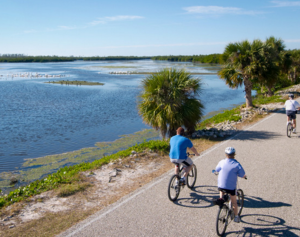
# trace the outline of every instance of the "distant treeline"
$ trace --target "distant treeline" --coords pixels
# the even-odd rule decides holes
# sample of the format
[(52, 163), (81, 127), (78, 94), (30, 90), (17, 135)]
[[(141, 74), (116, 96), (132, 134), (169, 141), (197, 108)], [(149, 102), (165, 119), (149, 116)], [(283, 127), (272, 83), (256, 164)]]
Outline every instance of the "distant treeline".
[(91, 57), (85, 57), (79, 58), (85, 61), (94, 61), (111, 60), (138, 60), (147, 59), (151, 59), (151, 57), (144, 56), (140, 57), (136, 56), (112, 56), (104, 57), (95, 56)]
[(223, 59), (222, 54), (210, 54), (208, 55), (200, 55), (186, 56), (182, 55), (176, 56), (169, 55), (171, 56), (157, 56), (150, 58), (153, 60), (165, 60), (170, 61), (187, 62), (191, 62), (208, 63), (221, 64), (223, 63)]
[(72, 61), (77, 60), (72, 57), (68, 57), (52, 56), (28, 56), (21, 54), (0, 54), (0, 62), (13, 62), (11, 63), (18, 62), (57, 62)]
[(97, 56), (91, 57), (80, 57), (82, 56), (77, 57), (71, 56), (67, 57), (61, 56), (30, 56), (22, 54), (0, 54), (0, 62), (56, 62), (73, 61), (77, 60), (92, 61), (113, 60), (136, 60), (147, 59), (151, 59), (151, 57), (145, 57), (147, 56), (142, 57), (132, 56), (115, 56), (101, 57)]

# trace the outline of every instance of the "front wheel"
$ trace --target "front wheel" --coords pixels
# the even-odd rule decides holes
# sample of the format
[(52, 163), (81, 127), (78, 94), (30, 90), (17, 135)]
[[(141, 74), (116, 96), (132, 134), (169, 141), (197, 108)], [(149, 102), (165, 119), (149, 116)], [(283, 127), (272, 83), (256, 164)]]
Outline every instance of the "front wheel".
[(169, 182), (168, 189), (168, 194), (169, 200), (174, 202), (178, 197), (180, 192), (179, 177), (179, 176), (175, 174), (175, 175), (172, 176)]
[(242, 189), (238, 189), (237, 192), (237, 201), (238, 209), (238, 213), (239, 217), (241, 215), (244, 203), (244, 194)]
[(216, 223), (216, 227), (217, 235), (220, 236), (224, 235), (225, 232), (227, 227), (228, 221), (229, 210), (227, 206), (226, 205), (222, 205), (224, 206), (219, 207), (219, 210), (217, 216)]
[(188, 175), (187, 176), (187, 186), (191, 189), (193, 188), (196, 182), (197, 176), (197, 169), (194, 163), (193, 166)]

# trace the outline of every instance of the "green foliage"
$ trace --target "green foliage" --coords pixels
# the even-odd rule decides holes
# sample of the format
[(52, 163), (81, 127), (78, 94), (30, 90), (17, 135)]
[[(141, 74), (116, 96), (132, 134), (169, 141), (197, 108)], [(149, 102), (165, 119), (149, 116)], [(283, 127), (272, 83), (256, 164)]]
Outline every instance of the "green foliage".
[(208, 126), (215, 124), (221, 123), (227, 121), (234, 121), (236, 122), (240, 120), (241, 119), (240, 112), (240, 108), (239, 107), (229, 110), (224, 110), (223, 112), (216, 115), (210, 118), (200, 122), (197, 127), (197, 129), (204, 129)]
[(253, 100), (253, 104), (257, 106), (261, 104), (275, 103), (284, 102), (286, 101), (280, 97), (282, 96), (280, 96), (276, 95), (268, 97), (261, 95), (256, 96)]
[(185, 56), (181, 55), (177, 56), (171, 56), (173, 55), (167, 56), (159, 56), (153, 57), (150, 59), (155, 60), (165, 60), (175, 62), (191, 62), (208, 63), (219, 64), (223, 63), (222, 55), (220, 54), (212, 54), (208, 55), (201, 55)]
[(46, 191), (56, 189), (62, 186), (64, 186), (62, 193), (62, 195), (71, 195), (71, 193), (77, 192), (87, 187), (87, 184), (83, 184), (78, 186), (71, 185), (73, 181), (77, 181), (82, 182), (81, 177), (78, 173), (85, 171), (99, 168), (103, 165), (120, 158), (129, 156), (134, 149), (136, 152), (140, 152), (146, 149), (150, 149), (154, 151), (160, 151), (166, 153), (169, 149), (169, 141), (152, 140), (150, 141), (145, 141), (141, 144), (137, 144), (124, 150), (95, 161), (91, 162), (83, 163), (72, 166), (67, 166), (60, 169), (55, 173), (49, 175), (43, 179), (37, 180), (24, 187), (20, 187), (6, 195), (0, 197), (0, 208), (25, 199), (34, 195), (39, 194)]
[(141, 93), (138, 105), (139, 112), (145, 122), (160, 132), (164, 138), (166, 134), (170, 137), (176, 134), (176, 129), (181, 126), (186, 127), (188, 131), (194, 130), (197, 122), (201, 119), (203, 112), (202, 113), (203, 106), (197, 98), (198, 94), (201, 90), (201, 86), (200, 79), (193, 79), (190, 74), (183, 70), (169, 69), (165, 69), (157, 73), (150, 75), (142, 81), (142, 86), (143, 90)]

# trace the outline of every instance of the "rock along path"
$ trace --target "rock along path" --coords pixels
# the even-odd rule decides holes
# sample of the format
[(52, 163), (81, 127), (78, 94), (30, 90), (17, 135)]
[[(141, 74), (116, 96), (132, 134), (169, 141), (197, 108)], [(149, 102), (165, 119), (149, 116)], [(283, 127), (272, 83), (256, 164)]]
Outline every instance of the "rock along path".
[(239, 186), (244, 190), (245, 196), (244, 208), (241, 217), (241, 223), (231, 222), (227, 228), (225, 236), (300, 236), (300, 176), (299, 172), (300, 168), (300, 123), (298, 115), (298, 133), (289, 138), (286, 135), (286, 116), (283, 109), (271, 115), (227, 140), (213, 147), (194, 159), (199, 173), (195, 187), (192, 191), (186, 187), (182, 190), (176, 203), (170, 202), (167, 196), (167, 186), (173, 170), (155, 180), (133, 193), (64, 232), (60, 236), (145, 236), (216, 236), (215, 225), (218, 208), (211, 203), (212, 199), (218, 197), (217, 184), (217, 177), (211, 173), (219, 161), (224, 158), (224, 149), (228, 146), (234, 146), (237, 151), (236, 159), (242, 164), (248, 176), (248, 180), (239, 179)]

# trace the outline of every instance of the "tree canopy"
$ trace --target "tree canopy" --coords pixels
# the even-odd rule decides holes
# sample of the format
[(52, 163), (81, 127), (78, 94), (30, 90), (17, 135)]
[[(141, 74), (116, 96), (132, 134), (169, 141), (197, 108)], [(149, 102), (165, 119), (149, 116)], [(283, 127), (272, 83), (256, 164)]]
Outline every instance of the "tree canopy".
[(167, 135), (170, 137), (176, 134), (176, 129), (181, 126), (184, 126), (188, 132), (194, 131), (197, 123), (202, 117), (204, 107), (198, 97), (201, 90), (201, 83), (200, 79), (192, 78), (190, 74), (183, 70), (169, 69), (164, 69), (155, 74), (151, 74), (142, 81), (142, 86), (143, 90), (139, 98), (138, 105), (139, 114), (141, 115), (145, 123), (160, 131), (163, 137)]

